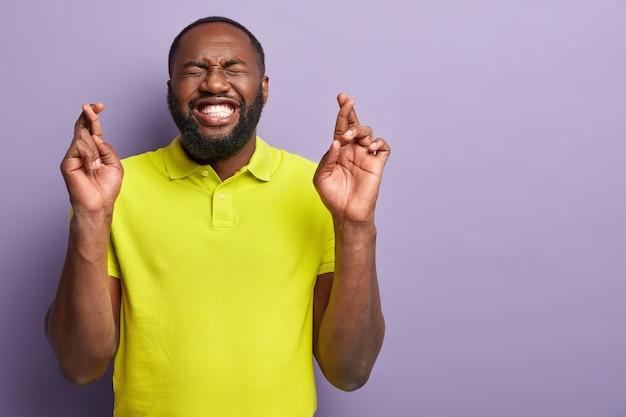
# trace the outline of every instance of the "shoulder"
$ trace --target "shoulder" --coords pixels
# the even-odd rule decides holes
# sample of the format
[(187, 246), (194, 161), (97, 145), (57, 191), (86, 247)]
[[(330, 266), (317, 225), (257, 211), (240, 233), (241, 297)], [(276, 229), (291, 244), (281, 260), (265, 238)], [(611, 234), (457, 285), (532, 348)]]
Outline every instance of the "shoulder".
[(129, 192), (136, 194), (138, 190), (146, 190), (151, 189), (169, 181), (169, 175), (164, 162), (164, 148), (153, 150), (123, 158), (121, 162), (124, 169), (124, 174), (121, 191), (119, 199), (127, 198)]
[(164, 148), (159, 148), (159, 149), (148, 151), (143, 153), (130, 156), (126, 157), (121, 160), (122, 164), (126, 170), (134, 170), (144, 168), (147, 166), (153, 165), (159, 161), (163, 161), (163, 154)]
[(300, 172), (304, 174), (312, 174), (317, 168), (318, 164), (298, 154), (293, 153), (286, 150), (272, 147), (268, 145), (270, 150), (272, 165), (272, 171), (289, 171), (293, 174)]

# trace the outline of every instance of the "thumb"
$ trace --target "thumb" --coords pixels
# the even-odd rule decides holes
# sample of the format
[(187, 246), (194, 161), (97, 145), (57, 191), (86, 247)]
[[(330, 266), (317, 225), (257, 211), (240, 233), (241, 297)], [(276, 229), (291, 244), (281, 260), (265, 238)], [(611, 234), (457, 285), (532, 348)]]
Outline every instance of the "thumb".
[(118, 156), (113, 148), (110, 144), (104, 142), (99, 136), (93, 135), (94, 142), (97, 146), (100, 156), (101, 161), (105, 165), (116, 166), (121, 164)]
[(319, 163), (318, 168), (316, 173), (316, 177), (325, 177), (329, 176), (338, 160), (341, 146), (341, 143), (337, 140), (333, 140), (329, 149), (324, 155)]

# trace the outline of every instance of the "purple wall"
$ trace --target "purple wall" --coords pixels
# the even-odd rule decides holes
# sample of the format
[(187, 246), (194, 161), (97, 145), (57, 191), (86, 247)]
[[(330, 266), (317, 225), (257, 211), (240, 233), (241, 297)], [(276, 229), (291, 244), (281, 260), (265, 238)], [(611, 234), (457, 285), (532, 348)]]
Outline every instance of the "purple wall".
[(386, 342), (369, 384), (357, 393), (342, 393), (321, 382), (319, 416), (532, 417), (617, 417), (626, 415), (626, 192), (626, 3), (622, 1), (454, 0), (361, 2), (346, 0), (320, 0), (309, 3), (243, 0), (213, 7), (204, 1), (166, 2), (92, 2), (61, 0), (54, 2), (18, 2), (0, 6), (3, 154), (0, 179), (3, 192), (0, 306), (2, 370), (0, 378), (0, 415), (11, 417), (109, 416), (112, 408), (109, 379), (81, 389), (63, 382), (43, 334), (42, 319), (55, 290), (65, 250), (68, 201), (58, 166), (72, 135), (73, 124), (83, 101), (103, 101), (108, 107), (102, 117), (106, 138), (124, 156), (166, 144), (175, 133), (165, 106), (166, 57), (170, 41), (184, 25), (204, 15), (223, 14), (242, 21), (261, 39), (267, 51), (270, 97), (260, 128), (262, 138), (317, 161), (328, 145), (336, 113), (335, 94), (343, 90), (356, 98), (360, 119), (393, 144), (379, 205), (379, 272), (388, 327)]

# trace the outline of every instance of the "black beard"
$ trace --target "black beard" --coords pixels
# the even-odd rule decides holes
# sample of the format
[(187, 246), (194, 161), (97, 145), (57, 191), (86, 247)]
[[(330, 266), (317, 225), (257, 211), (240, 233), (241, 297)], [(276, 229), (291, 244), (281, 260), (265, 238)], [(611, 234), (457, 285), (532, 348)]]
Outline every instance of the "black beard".
[(257, 125), (259, 121), (263, 107), (263, 93), (260, 85), (257, 93), (249, 109), (240, 99), (240, 119), (230, 133), (211, 135), (204, 135), (193, 117), (193, 108), (196, 100), (213, 96), (205, 94), (193, 100), (189, 103), (187, 115), (173, 94), (171, 87), (168, 87), (167, 99), (169, 110), (174, 121), (181, 133), (181, 143), (186, 153), (192, 160), (201, 165), (209, 164), (213, 162), (226, 160), (238, 154), (253, 137)]

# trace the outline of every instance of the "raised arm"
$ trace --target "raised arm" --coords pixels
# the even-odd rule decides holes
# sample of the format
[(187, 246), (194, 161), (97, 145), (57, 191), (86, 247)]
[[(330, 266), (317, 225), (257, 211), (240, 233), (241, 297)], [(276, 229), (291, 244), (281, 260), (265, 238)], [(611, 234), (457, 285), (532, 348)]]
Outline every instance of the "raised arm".
[(374, 221), (375, 207), (384, 166), (391, 152), (388, 144), (381, 138), (374, 139), (372, 130), (368, 127), (360, 125), (354, 107), (354, 101), (343, 93), (338, 96), (339, 109), (332, 145), (321, 161), (314, 178), (314, 183), (324, 203), (331, 213), (334, 221), (336, 253), (335, 272), (319, 276), (315, 289), (314, 310), (314, 353), (325, 376), (336, 387), (349, 391), (361, 387), (368, 379), (383, 342), (384, 332), (384, 320), (381, 307), (375, 263), (376, 229)]
[(123, 175), (123, 169), (119, 159), (111, 146), (102, 141), (102, 132), (98, 115), (105, 107), (102, 103), (90, 105), (83, 105), (83, 110), (75, 125), (74, 138), (61, 164), (61, 169), (68, 191), (73, 213), (70, 223), (67, 252), (56, 295), (46, 316), (45, 325), (46, 334), (59, 363), (62, 374), (69, 380), (80, 385), (92, 382), (104, 374), (118, 346), (119, 333), (120, 281), (107, 275), (107, 253), (114, 203), (119, 192)]

